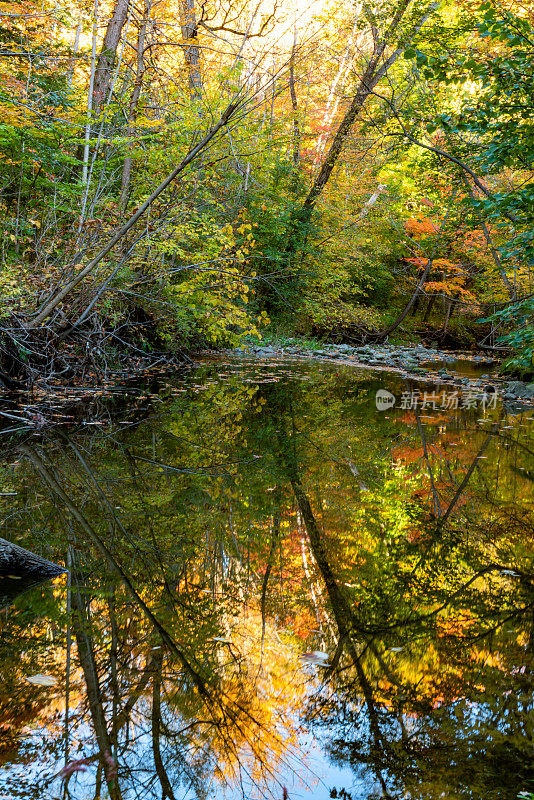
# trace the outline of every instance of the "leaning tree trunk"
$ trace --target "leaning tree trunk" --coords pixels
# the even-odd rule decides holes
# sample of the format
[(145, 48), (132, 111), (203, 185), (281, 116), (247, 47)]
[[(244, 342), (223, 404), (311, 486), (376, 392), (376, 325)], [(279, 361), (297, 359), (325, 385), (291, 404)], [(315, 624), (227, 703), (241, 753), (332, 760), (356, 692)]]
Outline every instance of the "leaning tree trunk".
[[(439, 4), (439, 0), (433, 3), (405, 35), (399, 35), (399, 28), (413, 0), (399, 0), (391, 22), (381, 38), (374, 25), (372, 25), (374, 46), (372, 55), (360, 79), (352, 101), (335, 134), (328, 152), (304, 201), (291, 220), (286, 248), (287, 255), (294, 255), (298, 249), (304, 228), (309, 224), (317, 202), (322, 195), (327, 184), (338, 161), (355, 122), (364, 106), (376, 87), (403, 53), (433, 11)], [(394, 48), (390, 55), (386, 57), (386, 52), (390, 47)]]
[(355, 46), (358, 29), (358, 23), (360, 19), (360, 9), (356, 14), (352, 29), (341, 60), (339, 67), (330, 87), (325, 110), (323, 114), (321, 125), (323, 129), (318, 141), (314, 161), (314, 167), (318, 164), (323, 154), (331, 125), (337, 112), (344, 87), (352, 66), (356, 52)]
[(295, 222), (299, 225), (308, 223), (318, 200), (322, 194), (342, 151), (354, 123), (364, 105), (376, 86), (399, 57), (405, 48), (399, 47), (382, 63), (386, 48), (393, 43), (397, 29), (410, 4), (411, 0), (401, 0), (389, 28), (380, 41), (376, 39), (373, 53), (360, 79), (357, 89), (350, 106), (340, 124), (327, 154), (316, 178), (296, 216)]

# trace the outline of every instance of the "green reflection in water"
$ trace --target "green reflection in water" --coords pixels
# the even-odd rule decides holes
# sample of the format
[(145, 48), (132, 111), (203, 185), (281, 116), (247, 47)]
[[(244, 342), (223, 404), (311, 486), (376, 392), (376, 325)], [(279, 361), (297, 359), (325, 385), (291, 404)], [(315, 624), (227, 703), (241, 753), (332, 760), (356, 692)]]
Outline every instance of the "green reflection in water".
[(182, 798), (227, 796), (321, 797), (341, 796), (342, 789), (355, 798), (509, 798), (534, 787), (532, 683), (534, 450), (531, 413), (506, 417), (500, 405), (488, 411), (456, 409), (376, 411), (375, 390), (385, 387), (399, 396), (407, 388), (397, 379), (339, 367), (215, 362), (198, 369), (185, 382), (153, 381), (145, 420), (51, 432), (5, 449), (2, 471), (2, 503), (3, 537), (69, 566), (70, 574), (19, 597), (2, 618), (0, 633), (0, 796), (31, 798)]

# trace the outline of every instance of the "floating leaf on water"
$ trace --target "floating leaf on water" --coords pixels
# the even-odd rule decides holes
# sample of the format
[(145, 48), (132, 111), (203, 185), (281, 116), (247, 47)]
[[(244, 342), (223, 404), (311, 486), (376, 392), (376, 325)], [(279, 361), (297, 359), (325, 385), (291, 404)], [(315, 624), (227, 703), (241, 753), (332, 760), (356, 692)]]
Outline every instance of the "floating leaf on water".
[(329, 667), (329, 657), (327, 653), (319, 651), (312, 651), (300, 654), (300, 659), (306, 663), (323, 667)]
[(72, 761), (65, 765), (59, 772), (56, 777), (67, 778), (75, 772), (86, 772), (87, 770), (86, 765), (90, 762), (90, 758), (80, 759), (81, 760)]
[(33, 685), (50, 687), (56, 685), (57, 679), (53, 676), (41, 674), (39, 674), (32, 676), (26, 676), (25, 679), (28, 682)]

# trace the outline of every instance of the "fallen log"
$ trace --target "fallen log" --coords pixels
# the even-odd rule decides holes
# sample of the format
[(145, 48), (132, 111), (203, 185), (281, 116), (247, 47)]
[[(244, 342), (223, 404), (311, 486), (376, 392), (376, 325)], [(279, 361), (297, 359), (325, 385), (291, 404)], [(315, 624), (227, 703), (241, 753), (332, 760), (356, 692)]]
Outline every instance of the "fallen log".
[(7, 575), (16, 576), (16, 578), (26, 578), (35, 577), (44, 579), (58, 576), (66, 572), (66, 569), (38, 555), (4, 539), (0, 538), (0, 575)]
[(18, 595), (43, 582), (67, 572), (65, 568), (15, 544), (0, 538), (0, 609), (9, 605)]

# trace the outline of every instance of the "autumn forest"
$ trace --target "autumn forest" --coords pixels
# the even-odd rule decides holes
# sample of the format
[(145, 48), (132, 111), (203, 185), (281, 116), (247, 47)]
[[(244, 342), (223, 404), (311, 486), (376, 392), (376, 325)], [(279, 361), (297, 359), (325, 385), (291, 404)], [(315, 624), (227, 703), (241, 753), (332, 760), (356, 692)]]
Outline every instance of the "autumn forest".
[(519, 0), (15, 0), (0, 8), (0, 800), (534, 800), (534, 10)]
[(422, 336), (453, 348), (492, 347), (507, 357), (511, 373), (532, 375), (533, 141), (532, 113), (533, 25), (531, 9), (520, 3), (322, 2), (306, 3), (153, 2), (92, 4), (12, 3), (0, 17), (2, 50), (0, 152), (2, 248), (2, 361), (7, 380), (27, 380), (37, 374), (71, 374), (90, 349), (93, 363), (118, 360), (127, 352), (173, 351), (236, 344), (240, 338), (277, 330), (334, 341), (384, 341), (389, 335), (416, 342)]

